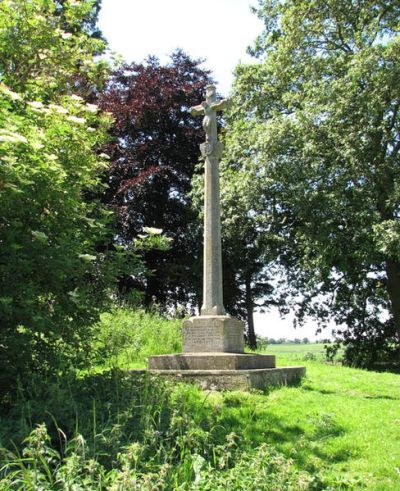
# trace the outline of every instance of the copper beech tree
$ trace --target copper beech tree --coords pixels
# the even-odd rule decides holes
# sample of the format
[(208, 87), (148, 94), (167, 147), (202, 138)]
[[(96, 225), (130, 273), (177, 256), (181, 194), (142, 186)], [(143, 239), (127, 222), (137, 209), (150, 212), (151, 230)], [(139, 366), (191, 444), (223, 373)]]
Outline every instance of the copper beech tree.
[(143, 291), (146, 305), (156, 303), (165, 307), (198, 306), (201, 286), (201, 227), (188, 195), (191, 189), (191, 179), (199, 159), (199, 145), (204, 137), (200, 119), (190, 115), (188, 108), (203, 98), (205, 86), (212, 81), (209, 72), (201, 67), (201, 60), (194, 60), (179, 49), (170, 56), (170, 61), (162, 66), (157, 58), (149, 57), (145, 62), (126, 65), (114, 72), (100, 98), (101, 107), (112, 114), (115, 120), (112, 130), (113, 141), (107, 149), (111, 159), (107, 179), (108, 189), (105, 200), (115, 206), (118, 212), (117, 240), (128, 245), (143, 232), (143, 227), (159, 228), (171, 240), (168, 251), (150, 250), (145, 256), (145, 263), (150, 274), (140, 282), (128, 276), (121, 279), (121, 291), (135, 288)]

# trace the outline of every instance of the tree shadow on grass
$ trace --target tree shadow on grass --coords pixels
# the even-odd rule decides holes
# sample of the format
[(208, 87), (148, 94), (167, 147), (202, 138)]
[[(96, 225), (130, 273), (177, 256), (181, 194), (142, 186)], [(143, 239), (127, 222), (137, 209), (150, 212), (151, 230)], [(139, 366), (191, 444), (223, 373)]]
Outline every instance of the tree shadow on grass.
[(232, 432), (237, 434), (242, 446), (252, 447), (265, 443), (272, 445), (288, 457), (293, 458), (299, 467), (310, 471), (310, 462), (318, 458), (322, 464), (330, 465), (334, 463), (346, 461), (358, 453), (356, 448), (343, 448), (339, 445), (330, 449), (330, 444), (346, 433), (345, 428), (338, 423), (334, 414), (323, 412), (312, 417), (295, 413), (292, 422), (285, 416), (273, 413), (266, 399), (264, 403), (256, 402), (251, 397), (240, 397), (239, 393), (226, 393), (224, 397), (224, 404), (220, 409), (219, 423), (225, 432)]
[(300, 418), (298, 423), (273, 413), (266, 395), (231, 392), (214, 398), (193, 386), (173, 384), (145, 373), (133, 376), (126, 372), (115, 370), (82, 376), (71, 375), (50, 381), (35, 381), (20, 394), (17, 404), (6, 414), (1, 414), (2, 422), (0, 433), (1, 444), (11, 448), (11, 440), (19, 447), (22, 441), (37, 424), (46, 423), (54, 446), (62, 451), (63, 445), (77, 434), (81, 434), (86, 442), (86, 451), (106, 467), (112, 465), (121, 450), (138, 441), (146, 450), (146, 458), (179, 462), (183, 452), (198, 453), (212, 460), (213, 449), (219, 446), (223, 449), (230, 434), (235, 433), (238, 448), (247, 451), (266, 443), (271, 445), (288, 457), (293, 458), (299, 467), (309, 471), (312, 459), (318, 458), (324, 464), (347, 460), (352, 455), (344, 449), (333, 454), (325, 449), (325, 443), (342, 435), (344, 431), (336, 421), (334, 415), (320, 414), (308, 425)]
[(326, 389), (324, 389), (316, 388), (312, 386), (307, 384), (303, 384), (302, 389), (306, 391), (318, 392), (319, 393), (325, 395), (333, 394), (337, 394), (337, 391)]
[(400, 397), (395, 397), (387, 395), (363, 395), (361, 396), (365, 399), (378, 400), (392, 400), (399, 401), (400, 399)]

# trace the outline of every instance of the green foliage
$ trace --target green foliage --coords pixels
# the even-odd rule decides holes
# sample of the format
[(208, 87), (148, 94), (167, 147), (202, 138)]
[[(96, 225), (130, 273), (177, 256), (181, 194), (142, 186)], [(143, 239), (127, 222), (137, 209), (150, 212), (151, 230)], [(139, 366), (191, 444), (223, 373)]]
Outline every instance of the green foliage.
[[(376, 373), (310, 361), (306, 363), (308, 376), (299, 387), (284, 387), (264, 393), (252, 392), (204, 393), (195, 387), (169, 383), (143, 374), (132, 375), (115, 370), (81, 376), (61, 377), (58, 381), (33, 378), (30, 386), (20, 393), (18, 404), (11, 410), (1, 412), (0, 439), (2, 467), (0, 477), (0, 489), (70, 489), (74, 486), (86, 489), (164, 489), (203, 490), (210, 489), (291, 490), (362, 489), (394, 491), (399, 487), (398, 463), (399, 459), (397, 412), (399, 397), (399, 375)], [(384, 440), (384, 445), (374, 444)]]
[(140, 309), (116, 308), (110, 312), (102, 314), (99, 324), (95, 327), (96, 335), (96, 343), (93, 348), (97, 351), (98, 357), (97, 364), (114, 367), (127, 367), (142, 366), (148, 356), (178, 352), (181, 351), (181, 326), (182, 320), (178, 319), (169, 320), (159, 315), (155, 312), (146, 312)]
[(86, 356), (81, 341), (91, 333), (85, 324), (92, 324), (106, 298), (106, 290), (112, 283), (120, 259), (114, 255), (117, 262), (111, 261), (107, 249), (98, 254), (96, 244), (109, 240), (109, 213), (97, 203), (84, 201), (82, 194), (97, 186), (100, 174), (106, 163), (105, 157), (97, 156), (94, 149), (104, 141), (108, 121), (107, 117), (98, 117), (95, 106), (85, 105), (79, 97), (65, 97), (60, 105), (44, 105), (39, 101), (31, 101), (1, 85), (0, 112), (1, 128), (0, 133), (1, 233), (0, 268), (1, 273), (0, 304), (2, 323), (0, 336), (2, 348), (0, 352), (3, 387), (12, 378), (23, 377), (28, 370), (56, 370), (65, 364), (72, 352), (79, 353), (80, 362)]
[(269, 256), (278, 259), (293, 291), (285, 291), (286, 296), (301, 294), (297, 312), (300, 323), (306, 314), (317, 317), (323, 326), (330, 316), (340, 325), (336, 334), (348, 347), (345, 354), (347, 363), (368, 367), (376, 360), (397, 355), (400, 348), (400, 267), (398, 223), (399, 189), (399, 103), (400, 97), (398, 4), (391, 2), (345, 2), (329, 1), (301, 2), (289, 0), (279, 2), (259, 1), (258, 15), (265, 21), (265, 27), (252, 52), (260, 57), (260, 63), (238, 66), (235, 87), (235, 99), (227, 145), (235, 171), (231, 181), (241, 183), (253, 178), (263, 207), (248, 210), (256, 216), (261, 215), (270, 226), (265, 233), (273, 235), (274, 240), (266, 243)]
[[(137, 243), (128, 250), (110, 246), (112, 235), (112, 213), (92, 197), (102, 187), (101, 176), (108, 164), (108, 156), (98, 151), (105, 142), (111, 120), (108, 114), (100, 114), (96, 105), (88, 104), (74, 92), (86, 93), (84, 87), (93, 89), (101, 83), (106, 65), (93, 58), (104, 50), (104, 42), (93, 35), (92, 25), (96, 14), (94, 2), (40, 0), (22, 1), (6, 0), (0, 3), (0, 129), (0, 309), (1, 325), (0, 336), (1, 394), (26, 381), (32, 373), (56, 373), (85, 365), (91, 356), (89, 339), (93, 335), (91, 327), (110, 301), (113, 286), (122, 269), (128, 267), (131, 275), (141, 268), (137, 255)], [(139, 241), (143, 247), (161, 241), (150, 234)]]
[(3, 0), (0, 4), (0, 77), (3, 82), (18, 92), (28, 92), (31, 97), (46, 97), (51, 99), (58, 98), (60, 94), (76, 92), (80, 89), (85, 90), (86, 95), (107, 76), (108, 68), (106, 62), (92, 58), (105, 50), (105, 42), (97, 36), (93, 36), (89, 26), (94, 20), (96, 4), (95, 0), (85, 0), (81, 1), (69, 0), (58, 2), (54, 0)]

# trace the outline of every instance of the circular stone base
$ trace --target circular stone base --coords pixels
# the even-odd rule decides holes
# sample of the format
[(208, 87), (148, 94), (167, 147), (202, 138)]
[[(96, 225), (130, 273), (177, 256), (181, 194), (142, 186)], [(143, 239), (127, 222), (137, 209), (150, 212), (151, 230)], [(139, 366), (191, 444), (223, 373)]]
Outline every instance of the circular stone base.
[[(255, 369), (239, 370), (148, 370), (148, 373), (167, 377), (179, 382), (192, 383), (198, 384), (203, 390), (245, 390), (256, 389), (263, 390), (270, 386), (298, 384), (305, 375), (306, 371), (305, 367), (299, 366), (290, 367)], [(146, 370), (130, 370), (131, 375), (139, 374), (143, 374)]]

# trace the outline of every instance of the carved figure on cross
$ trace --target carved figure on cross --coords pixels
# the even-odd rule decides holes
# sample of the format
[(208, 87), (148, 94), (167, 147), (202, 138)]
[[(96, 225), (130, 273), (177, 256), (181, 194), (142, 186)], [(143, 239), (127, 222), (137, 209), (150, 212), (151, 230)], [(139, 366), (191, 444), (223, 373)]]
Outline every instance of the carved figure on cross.
[(230, 106), (230, 99), (223, 99), (219, 101), (216, 100), (216, 88), (213, 84), (206, 86), (206, 100), (200, 104), (191, 108), (190, 113), (194, 116), (204, 115), (203, 122), (203, 128), (206, 134), (206, 140), (204, 148), (206, 154), (210, 155), (217, 147), (216, 143), (218, 139), (217, 130), (217, 120), (216, 115), (218, 111), (222, 111)]

